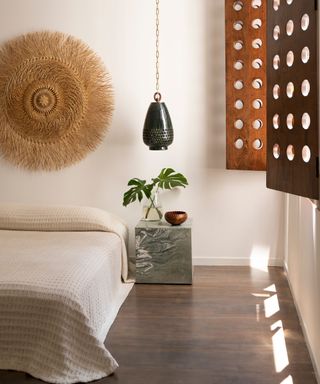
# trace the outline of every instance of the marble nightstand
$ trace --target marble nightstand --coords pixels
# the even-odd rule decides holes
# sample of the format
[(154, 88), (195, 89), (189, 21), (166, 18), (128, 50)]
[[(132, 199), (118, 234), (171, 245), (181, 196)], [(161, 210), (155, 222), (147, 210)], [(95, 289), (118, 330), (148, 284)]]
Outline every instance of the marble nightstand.
[(192, 259), (191, 236), (191, 221), (189, 220), (179, 226), (173, 226), (165, 222), (156, 222), (140, 221), (135, 228), (136, 254), (136, 283), (174, 284), (192, 284)]

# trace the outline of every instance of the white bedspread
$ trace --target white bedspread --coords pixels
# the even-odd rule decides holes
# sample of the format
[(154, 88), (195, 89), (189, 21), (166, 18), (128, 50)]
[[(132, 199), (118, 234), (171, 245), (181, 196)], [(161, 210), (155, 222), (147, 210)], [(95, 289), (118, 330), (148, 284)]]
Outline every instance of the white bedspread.
[[(52, 221), (47, 213), (44, 226), (39, 225), (39, 214), (35, 213), (32, 222), (33, 228), (25, 228), (28, 214), (24, 220), (4, 219), (3, 207), (0, 206), (0, 369), (11, 369), (23, 371), (48, 382), (65, 384), (79, 382), (86, 382), (101, 378), (112, 373), (118, 365), (103, 344), (106, 335), (121, 305), (133, 285), (121, 282), (121, 272), (126, 278), (127, 274), (123, 267), (123, 247), (125, 240), (119, 233), (103, 232), (96, 232), (93, 217), (97, 212), (93, 212), (90, 231), (82, 232), (80, 227), (85, 225), (75, 221), (70, 225), (70, 220), (66, 218), (62, 231), (58, 232), (59, 223), (58, 216), (52, 212)], [(15, 221), (15, 228), (28, 230), (11, 230), (7, 228)], [(73, 227), (78, 232), (71, 232)]]

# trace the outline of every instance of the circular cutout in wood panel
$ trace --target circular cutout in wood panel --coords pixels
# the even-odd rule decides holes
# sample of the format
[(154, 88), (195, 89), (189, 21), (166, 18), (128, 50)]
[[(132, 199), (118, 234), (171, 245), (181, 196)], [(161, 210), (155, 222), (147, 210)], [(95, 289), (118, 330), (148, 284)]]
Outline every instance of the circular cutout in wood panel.
[(261, 39), (259, 38), (255, 39), (252, 42), (252, 46), (254, 49), (258, 49), (262, 47), (262, 43), (263, 44)]
[(244, 44), (243, 41), (239, 40), (237, 41), (235, 41), (233, 45), (235, 50), (239, 51), (243, 48)]
[(286, 62), (288, 67), (292, 67), (292, 66), (294, 62), (294, 55), (293, 51), (289, 51), (287, 54), (286, 58)]
[(302, 152), (302, 158), (305, 163), (308, 163), (310, 161), (311, 157), (311, 151), (309, 147), (310, 146), (305, 145), (304, 147), (303, 145)]
[(280, 125), (280, 118), (279, 114), (275, 114), (273, 117), (273, 125), (274, 129), (278, 129)]
[(252, 8), (257, 9), (261, 7), (262, 5), (262, 0), (252, 0), (251, 4)]
[(237, 119), (234, 123), (234, 127), (237, 129), (242, 129), (244, 125), (243, 121), (241, 119)]
[(233, 26), (234, 30), (239, 31), (243, 29), (243, 22), (241, 21), (238, 21), (234, 22)]
[(243, 8), (243, 2), (241, 1), (235, 1), (233, 4), (233, 9), (238, 12), (242, 10)]
[(280, 0), (273, 0), (273, 8), (276, 12), (279, 8), (280, 6)]
[(256, 79), (253, 79), (252, 83), (252, 87), (255, 89), (261, 89), (263, 85), (262, 79), (258, 78), (254, 78)]
[(234, 65), (233, 65), (236, 70), (240, 70), (243, 69), (244, 65), (243, 61), (239, 60), (238, 59), (235, 63), (234, 61)]
[(260, 69), (262, 67), (263, 63), (261, 59), (259, 58), (255, 59), (252, 62), (252, 67), (255, 69)]
[(278, 70), (280, 65), (280, 57), (279, 55), (275, 55), (273, 58), (273, 68), (276, 70)]
[(243, 109), (244, 105), (243, 101), (240, 99), (239, 99), (235, 101), (235, 107), (238, 111), (239, 110)]
[(286, 89), (286, 93), (288, 97), (288, 98), (292, 98), (294, 94), (294, 84), (291, 82), (290, 81), (287, 85)]
[(236, 80), (234, 83), (234, 87), (236, 90), (240, 90), (243, 89), (244, 85), (244, 82), (241, 80)]
[(295, 151), (293, 145), (292, 146), (291, 144), (287, 146), (287, 150), (286, 151), (287, 157), (289, 161), (293, 161), (293, 160), (295, 156)]
[(289, 113), (287, 116), (286, 122), (287, 124), (287, 128), (291, 130), (292, 128), (293, 130), (294, 122), (294, 117), (292, 113)]
[(309, 114), (305, 112), (306, 113), (303, 113), (301, 121), (302, 125), (302, 126), (305, 130), (309, 129), (311, 123), (311, 119)]
[(241, 149), (242, 149), (244, 145), (244, 141), (240, 138), (239, 138), (235, 140), (234, 144), (235, 148), (240, 150)]
[(252, 146), (255, 150), (259, 150), (262, 149), (263, 145), (263, 144), (262, 140), (258, 139), (256, 139), (252, 142)]
[(261, 127), (262, 129), (263, 123), (261, 119), (257, 119), (252, 122), (252, 127), (257, 130), (259, 130)]
[(258, 18), (259, 19), (254, 19), (251, 24), (254, 29), (260, 29), (262, 26), (262, 20)]
[(273, 149), (273, 155), (275, 159), (278, 159), (280, 156), (280, 148), (279, 144), (275, 143), (277, 144), (274, 144)]
[(305, 31), (308, 29), (310, 21), (309, 16), (308, 14), (304, 14), (301, 19), (301, 28), (304, 32)]
[(309, 61), (310, 57), (310, 51), (308, 47), (307, 46), (303, 48), (301, 52), (301, 59), (303, 63), (307, 63)]
[(301, 87), (301, 91), (302, 95), (306, 97), (307, 96), (309, 95), (311, 89), (310, 82), (306, 79), (302, 82)]
[(294, 30), (294, 25), (293, 20), (289, 20), (287, 23), (286, 28), (286, 32), (288, 36), (291, 36), (293, 34)]
[(280, 36), (280, 26), (278, 25), (276, 25), (273, 30), (273, 36), (274, 40), (278, 40)]
[(275, 84), (273, 88), (273, 98), (275, 99), (279, 99), (280, 95), (280, 86), (277, 84)]
[(257, 110), (262, 108), (263, 107), (263, 103), (261, 99), (255, 99), (252, 103), (253, 108)]

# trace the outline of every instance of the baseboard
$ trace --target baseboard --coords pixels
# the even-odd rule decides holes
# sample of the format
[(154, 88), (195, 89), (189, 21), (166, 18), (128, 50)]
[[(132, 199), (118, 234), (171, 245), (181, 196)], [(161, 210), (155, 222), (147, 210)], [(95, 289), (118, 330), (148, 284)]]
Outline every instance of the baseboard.
[[(251, 262), (250, 258), (224, 258), (194, 257), (193, 260), (193, 265), (206, 266), (250, 266)], [(268, 265), (271, 266), (283, 267), (283, 260), (277, 259), (271, 259), (268, 261)]]
[(315, 373), (318, 384), (320, 384), (320, 366), (318, 366), (313, 351), (309, 342), (310, 338), (308, 334), (307, 328), (304, 322), (298, 305), (296, 301), (290, 280), (288, 270), (288, 266), (286, 262), (284, 260), (283, 265), (286, 275), (288, 283), (293, 299), (294, 303), (299, 319), (302, 330), (306, 343), (312, 363)]

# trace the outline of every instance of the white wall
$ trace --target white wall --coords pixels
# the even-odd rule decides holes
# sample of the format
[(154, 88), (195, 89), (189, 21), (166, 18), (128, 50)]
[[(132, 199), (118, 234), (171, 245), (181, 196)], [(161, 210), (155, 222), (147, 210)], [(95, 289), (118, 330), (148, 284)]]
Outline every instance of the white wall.
[(282, 194), (265, 189), (265, 172), (225, 171), (224, 42), (224, 0), (162, 0), (160, 33), (161, 91), (171, 114), (175, 130), (175, 142), (167, 152), (150, 152), (142, 142), (142, 127), (146, 111), (154, 91), (154, 0), (57, 0), (53, 1), (33, 0), (1, 0), (0, 27), (0, 43), (23, 33), (45, 29), (61, 31), (72, 34), (88, 43), (104, 60), (112, 75), (116, 98), (116, 108), (111, 131), (102, 145), (79, 164), (59, 172), (47, 173), (32, 173), (16, 168), (0, 159), (0, 202), (9, 202), (52, 204), (76, 204), (96, 206), (112, 211), (125, 219), (130, 226), (132, 235), (134, 225), (139, 220), (141, 208), (138, 204), (127, 208), (122, 207), (122, 194), (126, 189), (126, 181), (132, 177), (148, 178), (156, 175), (162, 167), (171, 166), (188, 177), (190, 185), (186, 190), (162, 194), (165, 209), (182, 209), (188, 211), (194, 220), (193, 241), (193, 253), (198, 263), (225, 264), (248, 264), (251, 258), (270, 258), (271, 263), (280, 264), (283, 256), (282, 209)]
[[(319, 383), (320, 383), (320, 274), (320, 201), (317, 202), (319, 208), (309, 199), (287, 194), (285, 198), (285, 266), (291, 289), (301, 321), (302, 326), (314, 365)], [(318, 13), (318, 22), (320, 22), (320, 16)], [(319, 101), (320, 99), (320, 88), (319, 90)]]
[(297, 308), (300, 314), (305, 335), (310, 348), (319, 379), (320, 379), (320, 276), (320, 212), (310, 200), (292, 195), (286, 195), (286, 233), (285, 260), (288, 277)]

